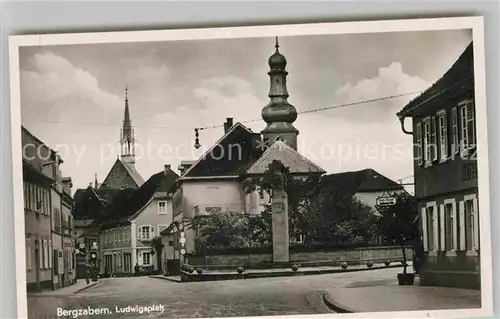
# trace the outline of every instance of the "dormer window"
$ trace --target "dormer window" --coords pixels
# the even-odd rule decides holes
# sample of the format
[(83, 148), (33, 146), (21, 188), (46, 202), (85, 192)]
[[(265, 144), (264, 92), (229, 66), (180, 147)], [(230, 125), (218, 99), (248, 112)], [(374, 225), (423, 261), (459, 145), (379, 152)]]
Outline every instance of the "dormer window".
[(167, 213), (166, 206), (166, 201), (159, 201), (158, 204), (158, 214), (165, 214)]

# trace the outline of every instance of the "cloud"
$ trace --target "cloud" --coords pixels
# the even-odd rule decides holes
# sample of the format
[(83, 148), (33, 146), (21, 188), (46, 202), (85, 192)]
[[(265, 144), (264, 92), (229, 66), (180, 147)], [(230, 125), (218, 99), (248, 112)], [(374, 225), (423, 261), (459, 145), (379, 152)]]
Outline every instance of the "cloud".
[(98, 114), (102, 120), (106, 112), (110, 112), (124, 105), (119, 98), (101, 88), (97, 79), (91, 73), (77, 67), (64, 58), (49, 52), (44, 52), (33, 55), (30, 69), (22, 70), (20, 74), (21, 86), (21, 98), (23, 119), (52, 120), (63, 120), (67, 121), (74, 118), (78, 119), (81, 115)]
[[(363, 79), (354, 84), (346, 83), (333, 94), (334, 105), (340, 105), (370, 100), (403, 94), (411, 93), (423, 90), (429, 86), (427, 82), (421, 78), (404, 73), (402, 64), (398, 62), (393, 62), (388, 66), (379, 68), (378, 75), (374, 77)], [(370, 122), (391, 121), (397, 111), (405, 105), (410, 100), (416, 96), (416, 94), (356, 105), (335, 109), (330, 112), (330, 116), (344, 118), (353, 122)]]

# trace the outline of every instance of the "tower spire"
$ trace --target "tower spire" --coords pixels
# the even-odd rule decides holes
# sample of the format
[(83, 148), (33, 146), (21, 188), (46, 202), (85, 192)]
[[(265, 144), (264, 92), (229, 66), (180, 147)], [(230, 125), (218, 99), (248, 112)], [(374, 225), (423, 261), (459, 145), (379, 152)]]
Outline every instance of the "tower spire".
[(128, 95), (128, 84), (125, 87), (125, 102), (124, 117), (120, 137), (121, 155), (121, 159), (126, 162), (131, 164), (135, 164), (135, 141), (134, 132), (132, 127), (132, 123), (130, 115)]
[(276, 52), (270, 56), (268, 61), (270, 68), (268, 74), (270, 77), (270, 89), (269, 93), (270, 101), (268, 105), (263, 108), (261, 114), (263, 119), (267, 124), (266, 128), (262, 131), (265, 146), (273, 144), (276, 140), (280, 139), (287, 143), (292, 148), (297, 149), (297, 136), (300, 132), (293, 126), (293, 122), (297, 119), (297, 113), (296, 108), (287, 101), (289, 95), (287, 90), (286, 79), (288, 73), (286, 70), (287, 60), (279, 51), (278, 36), (275, 43)]

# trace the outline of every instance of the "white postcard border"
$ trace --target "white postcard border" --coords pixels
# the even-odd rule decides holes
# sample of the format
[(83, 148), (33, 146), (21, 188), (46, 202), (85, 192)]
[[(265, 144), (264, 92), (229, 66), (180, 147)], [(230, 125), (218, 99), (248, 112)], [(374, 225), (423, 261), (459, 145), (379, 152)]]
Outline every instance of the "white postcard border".
[(392, 312), (311, 315), (268, 317), (247, 317), (245, 318), (335, 318), (348, 316), (352, 318), (457, 318), (488, 317), (493, 315), (493, 296), (492, 273), (490, 216), (489, 175), (486, 100), (484, 31), (483, 26), (483, 17), (469, 17), (418, 19), (324, 23), (208, 28), (159, 30), (145, 31), (121, 31), (90, 33), (76, 33), (19, 35), (9, 36), (12, 160), (13, 177), (15, 248), (18, 317), (27, 318), (27, 302), (25, 260), (25, 240), (23, 186), (22, 178), (21, 123), (19, 48), (25, 46), (50, 46), (59, 45), (167, 41), (221, 39), (280, 36), (351, 34), (391, 32), (427, 31), (462, 29), (472, 29), (473, 35), (474, 67), (478, 149), (478, 179), (480, 220), (481, 264), (481, 308), (475, 309)]

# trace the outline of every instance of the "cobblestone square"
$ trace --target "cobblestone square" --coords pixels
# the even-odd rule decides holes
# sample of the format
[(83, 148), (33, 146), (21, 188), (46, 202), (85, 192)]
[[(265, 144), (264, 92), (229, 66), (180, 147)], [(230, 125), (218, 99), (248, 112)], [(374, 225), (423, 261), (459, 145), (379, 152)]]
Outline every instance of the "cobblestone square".
[[(322, 292), (327, 289), (344, 287), (354, 282), (365, 281), (385, 281), (385, 284), (394, 284), (398, 269), (386, 269), (380, 270), (335, 274), (289, 277), (263, 278), (255, 279), (189, 283), (178, 283), (154, 278), (142, 277), (104, 279), (101, 283), (82, 292), (66, 296), (44, 296), (30, 297), (28, 303), (30, 318), (57, 318), (58, 308), (68, 310), (81, 310), (79, 314), (62, 317), (94, 318), (98, 317), (113, 318), (131, 317), (158, 318), (181, 318), (286, 315), (327, 313), (332, 312), (322, 301)], [(164, 311), (155, 311), (139, 314), (129, 308), (142, 307), (163, 307)], [(91, 316), (83, 312), (88, 309), (109, 309), (109, 313)], [(116, 312), (117, 307), (121, 312)]]

